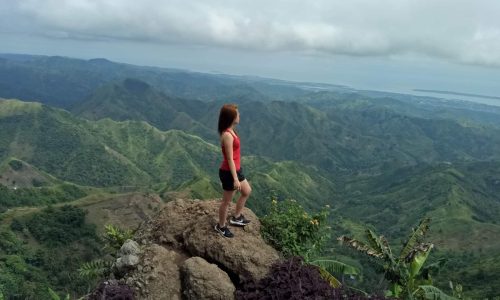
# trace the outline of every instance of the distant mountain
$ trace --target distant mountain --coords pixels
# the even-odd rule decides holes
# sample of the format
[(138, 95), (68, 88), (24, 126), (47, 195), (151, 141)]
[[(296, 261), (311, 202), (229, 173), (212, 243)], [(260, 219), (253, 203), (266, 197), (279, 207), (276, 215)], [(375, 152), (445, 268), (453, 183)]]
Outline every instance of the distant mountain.
[(205, 103), (197, 100), (186, 100), (168, 96), (142, 81), (128, 78), (122, 81), (107, 84), (97, 89), (90, 97), (83, 101), (78, 103), (72, 108), (72, 112), (77, 115), (92, 120), (97, 120), (105, 118), (110, 118), (117, 121), (134, 120), (141, 121), (145, 121), (157, 128), (162, 130), (177, 129), (192, 133), (202, 137), (215, 137), (215, 131), (207, 128), (196, 120), (199, 115), (197, 112), (204, 109), (206, 105)]
[[(0, 131), (0, 163), (14, 156), (59, 179), (82, 185), (101, 187), (148, 187), (161, 191), (186, 191), (196, 198), (216, 197), (221, 193), (217, 170), (221, 160), (220, 148), (197, 137), (178, 130), (161, 131), (144, 122), (134, 121), (117, 122), (110, 119), (103, 119), (96, 122), (77, 118), (65, 111), (39, 104), (10, 100), (0, 100), (0, 127), (5, 130)], [(254, 207), (263, 207), (262, 201), (267, 201), (270, 196), (268, 192), (273, 191), (278, 195), (291, 195), (293, 191), (297, 191), (296, 197), (312, 203), (318, 201), (324, 203), (332, 191), (332, 184), (315, 169), (301, 166), (298, 162), (278, 163), (262, 158), (249, 158), (249, 164), (259, 167), (250, 169), (247, 175), (259, 188), (255, 194)], [(317, 185), (319, 181), (325, 183), (322, 188)], [(288, 185), (295, 186), (296, 190), (289, 190)], [(276, 169), (280, 169), (280, 174), (274, 174)], [(267, 178), (276, 178), (268, 182)], [(302, 178), (311, 178), (304, 182)]]
[(344, 92), (334, 91), (317, 91), (297, 97), (296, 101), (307, 104), (319, 109), (342, 109), (367, 106), (389, 109), (397, 113), (411, 117), (427, 119), (440, 119), (453, 120), (465, 126), (491, 126), (500, 127), (500, 107), (487, 105), (464, 101), (454, 101), (437, 98), (385, 92), (373, 91), (358, 91), (353, 90)]
[(158, 91), (174, 98), (206, 101), (241, 102), (255, 101), (266, 102), (276, 100), (288, 102), (293, 101), (310, 104), (315, 107), (334, 104), (339, 101), (351, 101), (361, 99), (366, 102), (387, 107), (399, 113), (414, 117), (451, 119), (470, 126), (474, 123), (500, 126), (500, 108), (464, 101), (453, 101), (436, 98), (384, 92), (357, 90), (348, 87), (329, 84), (294, 82), (251, 76), (236, 76), (220, 74), (211, 74), (164, 68), (146, 67), (112, 62), (105, 59), (95, 59), (85, 60), (54, 56), (44, 56), (0, 54), (0, 97), (42, 102), (50, 105), (69, 109), (92, 96), (97, 88), (115, 82), (119, 82), (131, 77), (146, 82)]
[[(222, 99), (226, 101), (252, 99), (265, 100), (269, 97), (260, 92), (260, 88), (272, 94), (275, 86), (258, 81), (254, 86), (246, 84), (247, 79), (243, 77), (199, 73), (173, 69), (149, 67), (144, 67), (112, 62), (105, 59), (99, 59), (83, 60), (63, 57), (0, 55), (0, 97), (21, 99), (27, 101), (36, 101), (63, 108), (70, 108), (87, 98), (99, 87), (111, 82), (120, 81), (130, 78), (136, 78), (148, 83), (165, 94), (188, 99), (208, 101)], [(276, 87), (275, 97), (281, 95), (283, 91), (300, 91), (300, 89), (280, 85)]]
[[(235, 101), (239, 104), (241, 115), (241, 124), (238, 129), (245, 143), (243, 147), (246, 154), (268, 157), (274, 160), (291, 160), (313, 165), (323, 170), (347, 173), (362, 171), (376, 173), (388, 168), (392, 169), (407, 165), (414, 165), (422, 162), (429, 163), (442, 161), (487, 160), (500, 159), (500, 129), (466, 125), (447, 119), (432, 119), (408, 115), (400, 112), (405, 103), (392, 99), (378, 102), (353, 97), (351, 101), (316, 102), (310, 106), (302, 103), (274, 101), (268, 102), (246, 101)], [(117, 120), (141, 120), (163, 130), (179, 129), (201, 137), (213, 143), (217, 143), (216, 125), (221, 101), (206, 102), (170, 97), (144, 82), (134, 79), (127, 80), (102, 86), (89, 98), (75, 107), (73, 111), (81, 116), (94, 120), (107, 117)]]

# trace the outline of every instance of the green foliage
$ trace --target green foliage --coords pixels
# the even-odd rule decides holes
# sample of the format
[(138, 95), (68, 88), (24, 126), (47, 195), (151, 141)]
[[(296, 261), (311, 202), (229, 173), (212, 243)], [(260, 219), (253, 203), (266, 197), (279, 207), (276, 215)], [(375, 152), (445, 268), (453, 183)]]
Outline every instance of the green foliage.
[(413, 254), (413, 252), (417, 243), (421, 243), (421, 239), (423, 239), (429, 229), (430, 218), (424, 218), (419, 225), (416, 229), (417, 230), (412, 229), (412, 232), (408, 238), (403, 249), (402, 249), (400, 253), (399, 260), (401, 260), (406, 259), (409, 255)]
[(22, 254), (17, 255), (4, 255), (0, 254), (0, 293), (3, 293), (6, 299), (47, 299), (48, 297), (46, 287), (48, 283), (46, 278), (40, 270), (27, 263)]
[[(50, 288), (48, 288), (48, 291), (51, 297), (51, 300), (62, 300), (56, 292), (55, 292)], [(68, 293), (64, 299), (65, 300), (70, 300), (70, 296)]]
[(321, 275), (325, 280), (329, 282), (332, 287), (337, 288), (341, 287), (342, 283), (334, 276), (342, 276), (347, 275), (349, 276), (361, 278), (359, 271), (356, 267), (334, 260), (330, 259), (316, 259), (308, 262), (309, 264), (317, 266)]
[[(91, 105), (83, 108), (85, 117), (142, 120), (164, 129), (183, 129), (215, 144), (214, 124), (219, 104), (180, 99), (234, 99), (242, 102), (240, 108), (244, 115), (240, 132), (245, 145), (245, 159), (250, 154), (271, 159), (256, 159), (248, 169), (254, 190), (249, 206), (263, 213), (266, 207), (259, 199), (275, 190), (281, 198), (296, 197), (306, 207), (314, 207), (313, 203), (322, 205), (332, 195), (336, 210), (351, 220), (370, 225), (391, 239), (400, 239), (406, 234), (404, 230), (417, 222), (424, 214), (442, 220), (436, 232), (450, 263), (435, 280), (446, 286), (449, 278), (463, 282), (468, 294), (473, 289), (475, 298), (491, 297), (497, 294), (493, 287), (499, 286), (500, 261), (496, 257), (500, 245), (495, 238), (500, 232), (498, 225), (500, 183), (499, 162), (499, 109), (458, 102), (413, 97), (382, 93), (333, 91), (309, 92), (288, 84), (236, 79), (220, 76), (126, 66), (103, 60), (86, 61), (56, 57), (2, 58), (0, 77), (2, 97), (16, 97), (20, 99), (38, 99), (52, 105), (69, 108), (91, 95), (87, 104), (104, 103), (104, 109), (92, 112)], [(193, 136), (178, 132), (161, 132), (144, 123), (103, 121), (95, 122), (82, 121), (65, 112), (35, 103), (0, 100), (0, 164), (13, 156), (61, 179), (92, 186), (136, 186), (162, 182), (164, 191), (187, 191), (199, 198), (210, 198), (221, 192), (214, 174), (221, 150)], [(0, 187), (0, 213), (11, 207), (56, 203), (65, 198), (37, 189), (11, 191)], [(384, 240), (372, 237), (366, 244), (377, 253), (384, 255)], [(3, 243), (8, 249), (16, 249), (9, 239)], [(144, 104), (155, 105), (156, 111), (146, 110)], [(297, 102), (269, 102), (270, 98)], [(140, 83), (124, 78), (137, 78), (147, 83)], [(271, 160), (290, 160), (285, 163), (276, 163)]]
[(113, 261), (109, 260), (106, 261), (101, 259), (97, 259), (90, 262), (83, 263), (78, 270), (79, 276), (85, 279), (90, 280), (94, 280), (98, 279), (103, 278), (110, 274)]
[(261, 218), (261, 222), (262, 226), (261, 233), (264, 239), (272, 245), (286, 257), (297, 256), (301, 256), (307, 261), (319, 253), (320, 253), (329, 237), (329, 228), (327, 225), (328, 207), (323, 208), (320, 212), (311, 215), (307, 213), (301, 205), (294, 200), (277, 201), (276, 199), (272, 199), (269, 214)]
[(125, 230), (113, 225), (109, 224), (105, 226), (105, 231), (103, 237), (106, 247), (110, 253), (110, 254), (114, 255), (115, 252), (119, 250), (126, 240), (132, 239), (133, 235), (133, 230)]
[(21, 206), (33, 206), (53, 204), (63, 202), (67, 202), (81, 198), (87, 195), (85, 191), (76, 185), (70, 184), (63, 184), (50, 187), (30, 188), (22, 188), (12, 189), (0, 184), (0, 206), (12, 207)]
[(421, 299), (436, 300), (457, 300), (457, 298), (448, 295), (439, 289), (433, 286), (422, 285), (421, 284), (416, 291), (414, 291), (413, 295)]
[(18, 160), (14, 160), (14, 159), (10, 161), (9, 160), (9, 165), (13, 170), (17, 171), (21, 169), (22, 169), (23, 165), (23, 163)]
[(0, 253), (13, 254), (15, 254), (20, 253), (24, 251), (24, 247), (22, 243), (12, 231), (3, 229), (4, 228), (0, 228)]
[[(368, 245), (351, 238), (344, 236), (337, 238), (341, 243), (367, 255), (375, 258), (384, 270), (385, 277), (391, 284), (387, 293), (390, 297), (401, 297), (405, 299), (412, 299), (417, 296), (422, 296), (422, 291), (426, 292), (431, 289), (426, 287), (431, 286), (432, 282), (429, 272), (422, 273), (421, 271), (434, 244), (427, 243), (423, 243), (422, 240), (428, 230), (430, 219), (425, 217), (414, 230), (413, 228), (412, 233), (404, 244), (402, 249), (399, 255), (393, 255), (392, 251), (387, 240), (382, 236), (378, 237), (369, 229), (366, 230), (366, 237), (368, 241)], [(441, 291), (437, 288), (432, 286), (432, 291)]]
[(325, 268), (317, 264), (311, 263), (311, 265), (316, 265), (322, 278), (327, 281), (330, 285), (332, 287), (336, 288), (340, 288), (342, 285), (340, 281), (335, 277), (332, 275), (333, 273)]
[(78, 270), (80, 277), (89, 280), (96, 280), (105, 278), (111, 273), (114, 260), (118, 251), (125, 242), (133, 237), (133, 230), (124, 230), (111, 224), (109, 224), (105, 226), (105, 231), (102, 236), (105, 244), (103, 250), (112, 258), (107, 260), (102, 259), (98, 259), (82, 264)]
[(14, 218), (11, 223), (10, 227), (12, 231), (15, 231), (22, 232), (24, 228), (25, 228), (23, 223), (16, 218)]
[(36, 213), (25, 223), (30, 232), (39, 242), (51, 247), (66, 245), (77, 240), (84, 238), (96, 238), (95, 231), (95, 226), (91, 225), (85, 223), (85, 211), (79, 208), (73, 206), (65, 205), (60, 208), (48, 207), (38, 213)]
[(463, 287), (462, 285), (457, 283), (455, 286), (451, 280), (449, 283), (450, 288), (452, 291), (452, 296), (458, 299), (464, 299), (463, 292)]
[[(101, 255), (96, 234), (89, 231), (92, 227), (81, 223), (84, 213), (79, 209), (72, 207), (63, 207), (61, 208), (48, 208), (36, 213), (13, 219), (13, 225), (25, 228), (20, 232), (13, 232), (6, 227), (0, 227), (0, 289), (7, 299), (52, 299), (49, 293), (48, 287), (54, 288), (58, 293), (70, 291), (74, 294), (82, 294), (86, 292), (90, 284), (89, 280), (79, 278), (76, 270), (83, 261), (92, 259)], [(29, 245), (25, 239), (32, 239), (30, 234), (34, 228), (42, 229), (32, 235), (37, 236), (41, 245), (37, 245), (31, 240)]]
[(329, 259), (316, 259), (309, 262), (309, 263), (317, 266), (322, 268), (331, 274), (340, 275), (348, 275), (358, 277), (360, 277), (360, 273), (359, 269), (355, 267), (335, 260)]

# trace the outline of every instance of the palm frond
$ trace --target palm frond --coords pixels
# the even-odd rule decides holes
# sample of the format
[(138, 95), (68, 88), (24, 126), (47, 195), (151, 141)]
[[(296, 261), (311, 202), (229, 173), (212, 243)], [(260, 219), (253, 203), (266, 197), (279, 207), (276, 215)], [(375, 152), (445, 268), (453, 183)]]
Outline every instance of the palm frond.
[(427, 259), (430, 252), (434, 245), (430, 243), (425, 243), (427, 244), (421, 244), (414, 248), (410, 253), (405, 259), (406, 263), (410, 263), (410, 275), (413, 277), (417, 275)]
[(383, 252), (378, 251), (355, 239), (350, 238), (345, 236), (340, 236), (340, 237), (336, 239), (338, 240), (343, 244), (348, 246), (358, 251), (366, 254), (373, 257), (379, 258), (383, 258), (384, 256)]
[(82, 264), (82, 265), (78, 270), (79, 274), (82, 278), (91, 279), (99, 278), (105, 275), (110, 272), (113, 262), (114, 261), (106, 261), (99, 259), (93, 261)]
[(48, 288), (48, 292), (51, 298), (51, 300), (60, 300), (59, 294), (58, 296), (57, 293), (50, 288)]
[(310, 263), (319, 267), (323, 268), (331, 274), (337, 274), (348, 275), (359, 276), (359, 271), (356, 267), (343, 263), (339, 261), (328, 259), (319, 259), (315, 260), (310, 262)]
[(399, 259), (402, 260), (406, 257), (407, 257), (414, 247), (420, 240), (420, 239), (424, 237), (427, 232), (429, 228), (430, 218), (426, 217), (427, 218), (422, 219), (416, 229), (412, 229), (412, 233), (409, 236), (400, 254)]
[(319, 271), (322, 278), (326, 280), (332, 287), (337, 288), (341, 287), (342, 285), (339, 280), (334, 277), (330, 272), (320, 266), (318, 266)]
[(415, 296), (421, 297), (421, 298), (429, 300), (459, 300), (456, 298), (448, 295), (436, 287), (428, 285), (423, 285), (418, 287), (413, 294)]
[(382, 236), (378, 238), (376, 236), (370, 229), (366, 229), (366, 231), (365, 231), (368, 242), (371, 248), (382, 254), (384, 253), (384, 247), (381, 241)]
[(383, 247), (383, 252), (387, 259), (388, 260), (389, 260), (393, 263), (395, 263), (395, 259), (393, 255), (388, 241), (385, 237), (381, 235), (379, 238), (381, 243)]

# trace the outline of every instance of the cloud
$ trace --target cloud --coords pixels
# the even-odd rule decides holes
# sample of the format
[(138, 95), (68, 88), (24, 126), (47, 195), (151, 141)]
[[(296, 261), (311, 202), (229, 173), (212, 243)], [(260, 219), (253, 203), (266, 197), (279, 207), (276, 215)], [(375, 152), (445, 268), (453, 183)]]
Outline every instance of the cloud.
[(174, 0), (168, 1), (146, 0), (139, 1), (127, 0), (104, 1), (94, 0), (26, 0), (14, 1), (0, 0), (4, 2), (0, 17), (4, 20), (0, 24), (5, 31), (69, 39), (126, 40), (173, 44), (202, 45), (263, 51), (294, 51), (311, 54), (337, 54), (357, 56), (383, 56), (416, 55), (443, 59), (455, 62), (500, 67), (500, 22), (496, 14), (500, 9), (500, 2), (489, 0), (468, 1), (464, 0), (352, 0), (348, 1), (334, 0), (301, 1), (295, 0), (254, 1), (233, 0), (229, 1), (215, 0)]

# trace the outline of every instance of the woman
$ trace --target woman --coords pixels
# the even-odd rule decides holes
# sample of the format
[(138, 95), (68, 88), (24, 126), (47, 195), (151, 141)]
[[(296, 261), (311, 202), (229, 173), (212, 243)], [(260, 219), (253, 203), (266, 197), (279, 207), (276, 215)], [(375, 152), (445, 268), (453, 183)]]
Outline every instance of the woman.
[(248, 182), (245, 178), (240, 163), (240, 139), (235, 131), (235, 127), (239, 122), (239, 113), (236, 104), (226, 104), (221, 107), (218, 124), (218, 128), (223, 156), (223, 161), (219, 170), (219, 176), (224, 191), (222, 201), (219, 208), (219, 222), (215, 226), (215, 230), (225, 237), (230, 238), (234, 236), (227, 227), (226, 222), (227, 214), (229, 206), (236, 191), (240, 191), (240, 196), (236, 204), (236, 208), (232, 217), (230, 218), (229, 223), (236, 226), (246, 226), (250, 221), (243, 216), (242, 211), (251, 192), (251, 188)]

